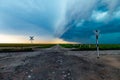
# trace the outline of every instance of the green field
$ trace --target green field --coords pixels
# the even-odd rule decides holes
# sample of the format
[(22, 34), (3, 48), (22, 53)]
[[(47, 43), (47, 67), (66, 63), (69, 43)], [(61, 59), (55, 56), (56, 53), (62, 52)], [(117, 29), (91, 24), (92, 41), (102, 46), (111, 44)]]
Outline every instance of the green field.
[[(0, 52), (23, 52), (34, 51), (35, 48), (49, 48), (53, 46), (55, 46), (55, 44), (0, 44)], [(96, 50), (96, 45), (94, 44), (60, 44), (60, 46), (62, 46), (64, 48), (72, 48), (73, 51), (77, 51), (88, 50)], [(100, 44), (99, 46), (100, 50), (120, 50), (120, 44)]]
[(0, 47), (37, 47), (46, 48), (54, 46), (54, 44), (0, 44)]
[[(67, 48), (75, 48), (72, 50), (77, 50), (75, 51), (80, 50), (96, 50), (96, 45), (94, 44), (63, 44), (60, 46)], [(120, 50), (120, 44), (100, 44), (99, 46), (100, 50)]]
[(48, 48), (54, 46), (54, 44), (0, 44), (0, 52), (29, 52), (34, 51), (34, 48)]

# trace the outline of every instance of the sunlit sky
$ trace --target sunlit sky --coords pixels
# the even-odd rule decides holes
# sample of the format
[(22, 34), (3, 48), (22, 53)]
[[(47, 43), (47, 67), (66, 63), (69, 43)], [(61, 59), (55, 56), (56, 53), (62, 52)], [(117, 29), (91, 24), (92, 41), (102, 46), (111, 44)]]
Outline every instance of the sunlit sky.
[(0, 0), (0, 43), (29, 43), (29, 36), (34, 36), (34, 43), (95, 43), (95, 37), (94, 33), (95, 29), (100, 31), (99, 43), (108, 44), (120, 44), (120, 0), (70, 0)]

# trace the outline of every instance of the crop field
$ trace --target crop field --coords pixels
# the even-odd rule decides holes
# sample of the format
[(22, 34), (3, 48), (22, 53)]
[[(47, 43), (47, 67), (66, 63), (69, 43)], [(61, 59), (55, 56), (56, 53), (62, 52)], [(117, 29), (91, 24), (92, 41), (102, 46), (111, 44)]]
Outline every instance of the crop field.
[[(57, 44), (0, 44), (0, 52), (25, 52), (29, 51), (27, 52), (34, 51), (34, 49), (39, 48), (40, 49), (49, 48), (54, 46)], [(71, 48), (72, 51), (79, 51), (92, 50), (96, 50), (96, 45), (94, 44), (59, 44), (61, 47), (66, 48)], [(100, 44), (99, 46), (100, 50), (120, 50), (120, 44)]]
[(0, 44), (0, 52), (29, 52), (34, 51), (34, 48), (48, 48), (54, 46), (54, 44)]
[[(0, 44), (0, 48), (3, 47), (34, 47), (43, 48), (47, 48), (57, 45), (55, 44)], [(67, 48), (71, 48), (84, 49), (92, 49), (90, 50), (95, 49), (96, 49), (96, 45), (94, 44), (60, 44), (60, 46)], [(120, 44), (100, 44), (99, 46), (101, 50), (103, 50), (106, 49), (104, 50), (109, 49), (120, 49)]]
[[(94, 44), (63, 44), (60, 46), (67, 48), (73, 48), (73, 50), (96, 50), (96, 45)], [(120, 50), (120, 44), (100, 44), (99, 46), (100, 50)]]
[(31, 47), (38, 46), (42, 48), (46, 48), (54, 46), (54, 44), (0, 44), (0, 47), (29, 47), (33, 46)]

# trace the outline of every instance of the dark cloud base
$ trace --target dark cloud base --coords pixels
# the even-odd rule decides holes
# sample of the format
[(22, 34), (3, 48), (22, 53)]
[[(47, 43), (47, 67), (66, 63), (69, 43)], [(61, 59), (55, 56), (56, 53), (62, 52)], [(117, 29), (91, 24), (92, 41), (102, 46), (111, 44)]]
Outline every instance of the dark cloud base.
[[(100, 37), (99, 42), (102, 44), (120, 44), (120, 5), (116, 3), (116, 6), (112, 9), (108, 7), (109, 5), (109, 4), (101, 2), (98, 3), (87, 11), (91, 12), (90, 13), (89, 12), (89, 16), (87, 16), (88, 14), (83, 12), (87, 17), (81, 17), (81, 12), (79, 10), (79, 5), (77, 11), (72, 14), (71, 16), (72, 11), (75, 11), (73, 10), (69, 11), (67, 14), (66, 19), (67, 19), (66, 23), (65, 28), (69, 28), (68, 29), (61, 37), (63, 39), (67, 41), (69, 41), (81, 43), (91, 43), (91, 44), (95, 43), (95, 36), (94, 32), (95, 30), (99, 30), (100, 32)], [(92, 17), (94, 11), (101, 13), (101, 14), (95, 17), (102, 18), (99, 16), (102, 16), (104, 18), (103, 16), (105, 12), (106, 13), (109, 13), (105, 16), (110, 16), (107, 19), (103, 19), (102, 21), (93, 20)], [(118, 15), (116, 16), (115, 17), (115, 12)], [(78, 6), (76, 5), (72, 7)], [(82, 23), (79, 25), (77, 24)], [(81, 21), (84, 20), (83, 22)]]

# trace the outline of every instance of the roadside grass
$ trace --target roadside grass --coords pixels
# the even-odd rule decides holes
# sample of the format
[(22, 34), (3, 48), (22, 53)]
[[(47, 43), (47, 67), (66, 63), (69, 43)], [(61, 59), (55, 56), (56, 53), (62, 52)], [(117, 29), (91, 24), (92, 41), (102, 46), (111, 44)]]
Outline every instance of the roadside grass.
[(3, 48), (5, 49), (0, 49), (0, 53), (7, 52), (30, 52), (35, 51), (31, 48), (15, 48), (7, 49)]
[[(56, 45), (57, 44), (0, 44), (0, 52), (29, 52), (34, 51), (33, 48), (49, 48)], [(61, 44), (59, 45), (65, 48), (72, 48), (72, 51), (77, 51), (88, 50), (92, 50), (90, 51), (95, 50), (96, 50), (96, 45), (94, 44)], [(100, 50), (120, 50), (120, 44), (100, 44), (99, 46)]]
[(0, 44), (0, 53), (5, 52), (30, 52), (35, 50), (32, 48), (48, 48), (54, 46), (54, 44)]
[(0, 44), (0, 47), (37, 47), (35, 46), (42, 48), (42, 47), (45, 48), (51, 47), (55, 45), (53, 44)]
[[(84, 50), (96, 50), (96, 45), (94, 44), (61, 44), (62, 47), (69, 48), (74, 48), (71, 50), (75, 51)], [(120, 44), (100, 44), (99, 46), (100, 50), (120, 50)]]

